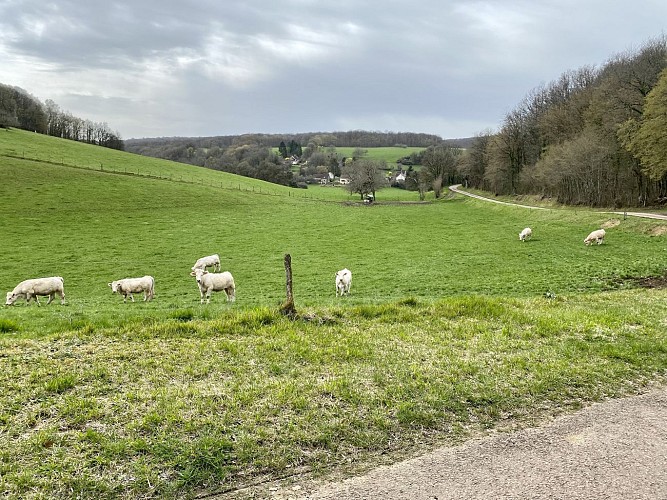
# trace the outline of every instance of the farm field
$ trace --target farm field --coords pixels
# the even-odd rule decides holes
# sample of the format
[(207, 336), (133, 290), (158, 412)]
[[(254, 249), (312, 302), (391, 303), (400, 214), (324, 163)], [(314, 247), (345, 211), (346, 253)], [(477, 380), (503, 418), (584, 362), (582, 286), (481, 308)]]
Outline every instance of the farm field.
[[(667, 366), (667, 291), (637, 287), (645, 277), (663, 277), (667, 263), (665, 227), (658, 221), (616, 218), (586, 210), (529, 211), (455, 196), (427, 204), (381, 203), (367, 206), (336, 196), (295, 197), (294, 190), (232, 175), (11, 130), (0, 130), (0, 286), (4, 294), (25, 277), (64, 276), (67, 305), (26, 306), (24, 301), (0, 310), (0, 496), (12, 498), (93, 498), (180, 497), (224, 491), (298, 473), (325, 474), (333, 468), (368, 466), (383, 456), (396, 457), (439, 444), (453, 443), (492, 429), (525, 425), (603, 398), (641, 391), (645, 385), (663, 380)], [(237, 302), (229, 305), (221, 292), (203, 306), (190, 269), (196, 258), (216, 252), (237, 282)], [(146, 274), (156, 277), (156, 300), (124, 304), (106, 285), (115, 279)], [(284, 253), (292, 255), (297, 320), (291, 321), (276, 312), (285, 297)], [(353, 271), (351, 296), (334, 298), (334, 273), (345, 266)], [(603, 224), (608, 228), (604, 245), (584, 247), (583, 237)], [(518, 232), (525, 226), (533, 227), (533, 240), (518, 242)]]

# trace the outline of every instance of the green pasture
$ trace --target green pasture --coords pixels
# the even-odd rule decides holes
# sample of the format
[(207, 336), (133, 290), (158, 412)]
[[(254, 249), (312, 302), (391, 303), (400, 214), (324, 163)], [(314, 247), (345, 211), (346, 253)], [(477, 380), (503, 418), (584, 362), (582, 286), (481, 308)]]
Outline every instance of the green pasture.
[[(0, 496), (11, 498), (180, 498), (234, 489), (300, 473), (321, 474), (343, 467), (369, 467), (381, 456), (396, 457), (439, 444), (455, 443), (489, 429), (521, 426), (603, 398), (636, 392), (664, 377), (667, 366), (666, 290), (638, 288), (642, 278), (664, 276), (667, 263), (664, 223), (580, 210), (526, 210), (455, 196), (427, 203), (403, 203), (389, 198), (367, 207), (336, 188), (294, 190), (232, 175), (21, 132), (0, 130), (0, 289), (3, 294), (28, 277), (64, 276), (67, 304), (2, 306), (0, 313)], [(202, 305), (190, 268), (198, 257), (216, 252), (237, 282), (237, 302), (228, 304), (223, 293), (214, 294), (210, 305)], [(115, 279), (146, 274), (156, 277), (156, 300), (124, 304), (106, 285)], [(284, 254), (292, 255), (297, 319), (291, 320), (277, 313), (285, 297)], [(342, 298), (334, 297), (334, 273), (345, 266), (353, 271), (352, 294)], [(604, 245), (585, 247), (583, 237), (603, 225), (608, 228)], [(518, 234), (526, 225), (534, 228), (532, 241), (519, 242)]]
[[(392, 169), (396, 168), (396, 162), (400, 159), (409, 156), (413, 153), (422, 151), (427, 148), (419, 147), (374, 147), (372, 148), (363, 148), (366, 152), (365, 157), (386, 162), (388, 168)], [(336, 150), (340, 155), (351, 159), (356, 148), (352, 147), (337, 147)]]
[[(432, 300), (447, 296), (472, 294), (526, 296), (606, 290), (615, 287), (620, 277), (662, 274), (665, 266), (664, 238), (650, 235), (656, 223), (628, 220), (609, 230), (606, 245), (585, 248), (582, 238), (608, 220), (610, 216), (588, 212), (536, 211), (492, 205), (460, 197), (428, 204), (365, 204), (292, 197), (285, 187), (281, 196), (172, 181), (71, 168), (45, 163), (3, 157), (0, 218), (3, 229), (0, 253), (9, 256), (0, 262), (0, 285), (8, 291), (25, 277), (57, 275), (65, 277), (68, 307), (37, 310), (21, 306), (6, 309), (2, 315), (27, 327), (43, 318), (40, 328), (60, 328), (70, 322), (90, 322), (127, 315), (152, 315), (200, 305), (198, 290), (188, 271), (198, 257), (218, 252), (224, 268), (234, 275), (237, 285), (236, 309), (278, 305), (284, 298), (284, 254), (292, 254), (296, 302), (305, 306), (328, 306), (341, 303), (334, 296), (333, 273), (345, 266), (353, 271), (353, 295), (344, 299), (348, 304), (379, 303), (411, 297)], [(106, 285), (111, 280), (147, 274), (155, 276), (157, 298), (153, 303), (123, 306)], [(534, 228), (533, 240), (523, 244), (517, 234), (526, 224)], [(206, 311), (228, 309), (221, 294)]]

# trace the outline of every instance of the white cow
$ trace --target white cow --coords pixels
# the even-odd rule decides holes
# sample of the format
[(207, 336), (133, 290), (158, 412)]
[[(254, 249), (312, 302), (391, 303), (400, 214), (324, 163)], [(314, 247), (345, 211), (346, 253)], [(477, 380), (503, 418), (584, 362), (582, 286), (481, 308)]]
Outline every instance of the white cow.
[(598, 245), (602, 244), (606, 233), (604, 229), (599, 229), (592, 232), (585, 238), (584, 242), (587, 247), (589, 245), (596, 241)]
[(211, 267), (215, 271), (220, 271), (221, 267), (219, 255), (217, 254), (212, 255), (200, 258), (196, 261), (194, 265), (191, 269), (194, 271), (198, 269), (206, 270), (206, 268)]
[(347, 293), (348, 295), (350, 292), (352, 277), (351, 271), (346, 268), (339, 271), (335, 274), (335, 283), (336, 297), (340, 292), (340, 297)]
[(124, 296), (123, 302), (125, 303), (128, 296), (134, 303), (133, 293), (144, 293), (144, 301), (149, 301), (153, 299), (154, 295), (154, 278), (148, 275), (137, 278), (126, 278), (108, 283), (108, 286), (111, 287), (112, 293), (117, 293)]
[(61, 297), (61, 304), (65, 304), (64, 283), (63, 277), (47, 277), (45, 278), (39, 278), (24, 280), (17, 285), (12, 292), (8, 292), (6, 298), (6, 305), (12, 305), (18, 298), (25, 297), (28, 304), (33, 297), (39, 306), (38, 296), (48, 296), (47, 305), (51, 303), (56, 294)]
[(529, 227), (525, 227), (519, 234), (519, 240), (524, 242), (532, 237), (532, 229)]
[(235, 302), (235, 282), (230, 272), (214, 273), (210, 273), (204, 269), (195, 269), (189, 274), (196, 277), (196, 281), (200, 290), (201, 301), (202, 305), (204, 302), (204, 298), (206, 295), (206, 304), (210, 303), (210, 296), (212, 291), (225, 291), (228, 301)]

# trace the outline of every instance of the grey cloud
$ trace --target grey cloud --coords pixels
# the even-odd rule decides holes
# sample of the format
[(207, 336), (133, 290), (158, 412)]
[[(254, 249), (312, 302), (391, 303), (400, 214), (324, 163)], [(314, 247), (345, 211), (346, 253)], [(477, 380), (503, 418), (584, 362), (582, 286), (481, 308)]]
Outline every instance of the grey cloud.
[(332, 130), (342, 127), (387, 130), (404, 125), (412, 131), (464, 136), (498, 126), (504, 115), (531, 89), (582, 65), (600, 64), (617, 52), (639, 46), (650, 37), (661, 35), (667, 4), (655, 1), (628, 3), (563, 0), (439, 0), (337, 1), (301, 0), (222, 2), (213, 0), (159, 1), (72, 1), (6, 0), (0, 4), (0, 66), (3, 75), (0, 82), (20, 86), (43, 99), (50, 98), (78, 116), (106, 122), (125, 137), (168, 135), (207, 135), (261, 132)]

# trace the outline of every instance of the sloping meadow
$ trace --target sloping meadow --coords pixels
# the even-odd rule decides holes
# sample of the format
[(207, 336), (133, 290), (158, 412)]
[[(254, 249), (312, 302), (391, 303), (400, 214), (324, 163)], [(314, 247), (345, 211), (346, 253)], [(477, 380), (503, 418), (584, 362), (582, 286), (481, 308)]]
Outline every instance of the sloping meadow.
[[(488, 428), (520, 425), (600, 398), (634, 392), (663, 377), (666, 364), (665, 290), (632, 288), (644, 278), (665, 276), (665, 237), (660, 223), (577, 210), (530, 211), (459, 198), (428, 204), (381, 204), (370, 206), (292, 196), (289, 189), (231, 189), (210, 179), (202, 183), (125, 174), (123, 164), (141, 160), (115, 151), (116, 172), (71, 167), (81, 161), (75, 142), (67, 145), (69, 166), (0, 154), (0, 229), (0, 285), (4, 293), (29, 276), (64, 276), (67, 305), (2, 307), (0, 321), (0, 493), (10, 497), (178, 497), (228, 489), (301, 472), (322, 472), (343, 464), (372, 463), (378, 455), (457, 441)], [(228, 305), (223, 294), (214, 294), (211, 305), (202, 305), (190, 268), (198, 257), (216, 252), (237, 282), (237, 302)], [(155, 300), (125, 304), (106, 286), (111, 280), (148, 274), (156, 278)], [(285, 297), (284, 253), (292, 255), (297, 319), (291, 322), (276, 311)], [(352, 294), (336, 299), (333, 274), (345, 266), (353, 271)], [(585, 248), (583, 238), (602, 225), (608, 226), (606, 243)], [(533, 239), (520, 243), (517, 234), (526, 226), (533, 227)], [(198, 168), (182, 166), (188, 174), (201, 175)]]

